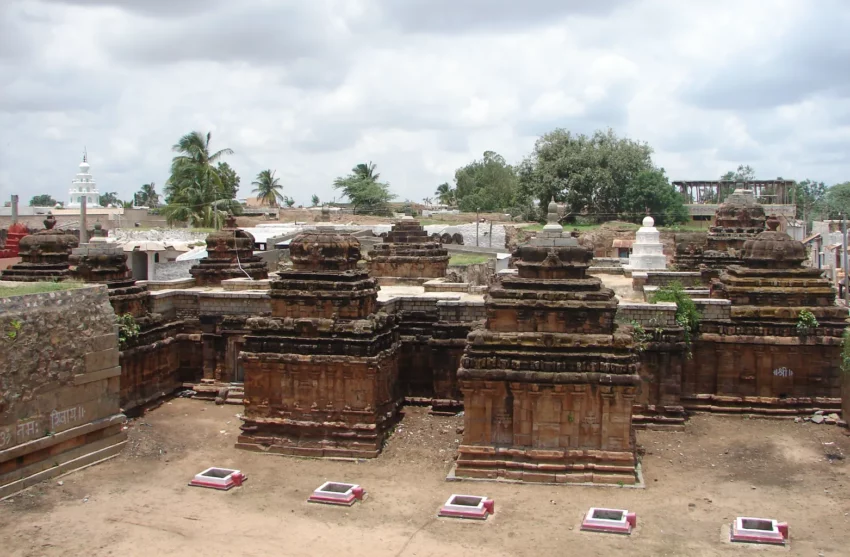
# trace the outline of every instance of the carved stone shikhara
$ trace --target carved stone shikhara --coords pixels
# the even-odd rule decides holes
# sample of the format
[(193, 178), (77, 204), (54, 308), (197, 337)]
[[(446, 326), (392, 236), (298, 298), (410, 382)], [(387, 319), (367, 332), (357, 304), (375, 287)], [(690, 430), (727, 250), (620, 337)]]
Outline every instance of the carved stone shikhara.
[(396, 222), (382, 244), (377, 244), (369, 254), (370, 258), (369, 266), (370, 274), (375, 277), (391, 277), (401, 279), (423, 279), (422, 282), (428, 279), (445, 277), (449, 259), (448, 251), (440, 243), (431, 241), (419, 222), (409, 217)]
[(684, 234), (676, 235), (676, 244), (675, 265), (680, 270), (689, 271), (705, 270), (713, 278), (729, 265), (739, 263), (743, 248), (745, 242), (765, 230), (766, 214), (763, 206), (757, 203), (752, 190), (744, 189), (742, 184), (720, 205), (715, 214), (714, 226), (710, 228), (707, 237), (703, 234)]
[(248, 232), (238, 228), (234, 217), (229, 214), (224, 228), (209, 235), (206, 240), (207, 248), (207, 257), (200, 260), (198, 264), (192, 267), (189, 272), (195, 279), (197, 286), (219, 286), (223, 280), (238, 278), (250, 278), (255, 280), (268, 278), (268, 270), (266, 262), (253, 254), (254, 246), (254, 237)]
[[(766, 221), (770, 229), (747, 241), (743, 246), (741, 263), (729, 266), (711, 285), (711, 298), (731, 300), (729, 320), (704, 319), (700, 324), (700, 335), (694, 350), (694, 356), (685, 367), (683, 378), (683, 404), (690, 410), (714, 410), (779, 414), (783, 415), (809, 413), (816, 409), (840, 409), (842, 333), (847, 325), (847, 309), (835, 304), (835, 290), (820, 270), (802, 266), (807, 256), (803, 244), (778, 231), (778, 220), (772, 217)], [(818, 322), (815, 328), (798, 327), (803, 310), (810, 312)]]
[(586, 273), (592, 259), (592, 251), (578, 245), (576, 238), (562, 232), (552, 202), (549, 223), (540, 235), (514, 253), (519, 276), (506, 278), (486, 296), (487, 329), (470, 332), (458, 377), (465, 404), (465, 429), (455, 472), (458, 477), (490, 478), (559, 483), (621, 483), (631, 485), (637, 482), (634, 431), (631, 421), (633, 404), (640, 379), (637, 373), (638, 359), (630, 329), (620, 329), (613, 321), (618, 306), (613, 291)]
[(377, 281), (357, 266), (360, 256), (360, 244), (354, 237), (320, 229), (316, 232), (299, 234), (289, 245), (295, 269), (281, 272), (279, 278), (271, 282), (272, 316), (246, 319), (248, 331), (240, 358), (245, 372), (245, 415), (237, 447), (283, 454), (311, 456), (375, 457), (380, 453), (384, 440), (398, 419), (402, 399), (398, 387), (398, 333), (394, 316), (377, 311)]
[(19, 242), (19, 255), (22, 261), (2, 271), (0, 275), (0, 280), (21, 282), (42, 281), (54, 282), (64, 280), (68, 277), (70, 264), (69, 259), (72, 249), (79, 245), (79, 241), (74, 235), (63, 230), (55, 230), (56, 218), (50, 213), (44, 221), (45, 229), (23, 237)]

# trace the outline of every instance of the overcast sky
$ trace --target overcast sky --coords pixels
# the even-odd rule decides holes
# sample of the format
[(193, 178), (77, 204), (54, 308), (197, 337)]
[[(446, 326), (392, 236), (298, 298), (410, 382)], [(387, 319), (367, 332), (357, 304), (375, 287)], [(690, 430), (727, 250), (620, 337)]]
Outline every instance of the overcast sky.
[(144, 183), (154, 180), (160, 191), (168, 176), (172, 144), (189, 130), (212, 131), (214, 148), (231, 147), (236, 153), (227, 159), (243, 179), (239, 197), (250, 195), (250, 182), (262, 168), (276, 169), (286, 193), (305, 205), (313, 192), (325, 200), (333, 198), (332, 180), (359, 162), (373, 161), (400, 199), (421, 200), (462, 165), (493, 149), (513, 163), (528, 155), (538, 135), (558, 127), (585, 133), (610, 126), (619, 134), (648, 142), (655, 150), (654, 160), (674, 179), (714, 179), (741, 163), (753, 165), (759, 178), (810, 178), (832, 183), (850, 180), (850, 2), (837, 0), (245, 0), (0, 0), (0, 199), (18, 192), (25, 204), (36, 193), (47, 193), (64, 202), (85, 145), (100, 192), (116, 191), (126, 199)]

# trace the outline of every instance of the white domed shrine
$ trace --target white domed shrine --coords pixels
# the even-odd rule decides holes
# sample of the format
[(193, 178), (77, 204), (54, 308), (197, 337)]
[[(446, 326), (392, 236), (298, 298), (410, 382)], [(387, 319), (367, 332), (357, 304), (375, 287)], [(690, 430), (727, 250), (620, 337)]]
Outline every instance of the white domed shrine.
[(69, 190), (69, 201), (66, 208), (80, 208), (84, 199), (87, 207), (101, 207), (99, 200), (100, 195), (95, 181), (89, 172), (90, 166), (87, 160), (87, 154), (84, 153), (83, 160), (79, 166), (79, 170)]
[(666, 258), (663, 252), (663, 245), (660, 240), (660, 234), (654, 226), (654, 219), (648, 215), (643, 219), (642, 226), (636, 233), (636, 239), (632, 247), (632, 253), (629, 258), (629, 263), (627, 269), (640, 271), (645, 270), (662, 270), (666, 269), (667, 263)]

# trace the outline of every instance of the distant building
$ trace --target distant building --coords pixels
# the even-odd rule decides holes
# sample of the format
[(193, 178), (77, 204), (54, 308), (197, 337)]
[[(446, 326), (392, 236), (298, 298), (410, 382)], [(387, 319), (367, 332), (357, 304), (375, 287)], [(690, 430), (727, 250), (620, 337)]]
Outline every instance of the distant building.
[(79, 209), (84, 199), (87, 208), (97, 208), (101, 207), (99, 200), (100, 195), (98, 191), (96, 183), (89, 172), (90, 166), (87, 160), (87, 154), (84, 153), (82, 162), (79, 166), (80, 171), (72, 182), (71, 188), (69, 190), (69, 201), (65, 208), (75, 209)]

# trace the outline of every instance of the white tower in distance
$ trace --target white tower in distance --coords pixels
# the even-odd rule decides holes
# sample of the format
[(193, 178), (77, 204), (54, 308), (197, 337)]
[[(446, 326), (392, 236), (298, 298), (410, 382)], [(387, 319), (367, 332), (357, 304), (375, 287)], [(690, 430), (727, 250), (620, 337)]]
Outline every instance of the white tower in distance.
[(89, 172), (90, 166), (87, 160), (87, 154), (84, 150), (83, 160), (79, 167), (79, 171), (72, 183), (69, 193), (69, 202), (66, 208), (80, 208), (82, 202), (86, 203), (87, 208), (100, 207), (99, 199), (100, 195), (95, 182)]

